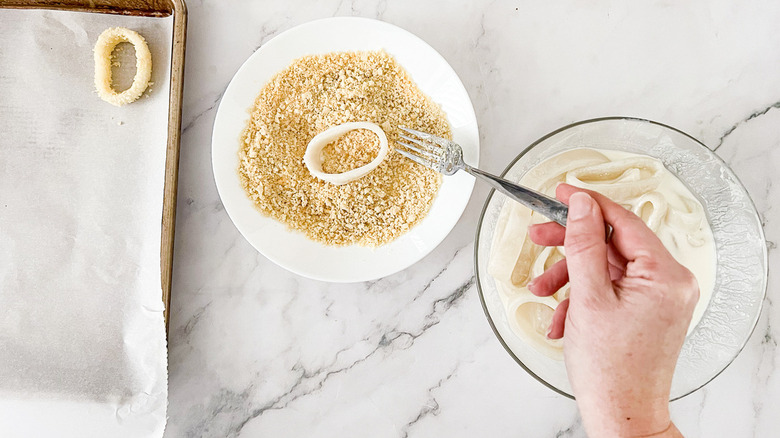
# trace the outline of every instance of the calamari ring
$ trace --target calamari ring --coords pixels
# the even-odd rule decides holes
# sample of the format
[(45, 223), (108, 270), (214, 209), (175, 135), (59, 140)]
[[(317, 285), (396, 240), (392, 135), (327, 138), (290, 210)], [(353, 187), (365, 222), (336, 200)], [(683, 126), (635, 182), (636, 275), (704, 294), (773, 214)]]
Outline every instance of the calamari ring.
[[(379, 166), (388, 154), (388, 141), (384, 132), (378, 125), (368, 122), (351, 122), (334, 126), (316, 135), (308, 144), (303, 159), (304, 163), (311, 174), (317, 178), (335, 185), (343, 185), (364, 176)], [(341, 173), (335, 174), (325, 173), (322, 168), (323, 157), (322, 152), (327, 145), (337, 140), (347, 133), (359, 129), (371, 130), (378, 137), (380, 144), (380, 149), (376, 157), (366, 165)]]
[(637, 156), (618, 160), (572, 170), (566, 174), (566, 182), (571, 185), (599, 192), (616, 202), (620, 203), (656, 189), (660, 183), (662, 175), (665, 170), (662, 162), (654, 158), (646, 156)]
[[(101, 99), (115, 106), (120, 106), (133, 102), (139, 98), (146, 89), (151, 78), (152, 63), (151, 54), (145, 39), (135, 31), (121, 27), (108, 28), (99, 36), (94, 49), (95, 73), (95, 86)], [(136, 65), (136, 73), (130, 88), (119, 93), (112, 89), (111, 54), (115, 47), (122, 42), (129, 42), (135, 47)]]
[[(661, 225), (665, 219), (669, 210), (668, 203), (664, 195), (656, 191), (652, 191), (644, 194), (637, 199), (631, 209), (633, 213), (640, 217), (653, 232), (657, 233)], [(649, 204), (651, 209), (646, 217), (643, 213), (645, 207)]]
[(509, 326), (515, 334), (536, 349), (556, 360), (563, 360), (563, 339), (552, 340), (546, 337), (546, 332), (550, 325), (555, 310), (560, 303), (553, 296), (541, 297), (533, 295), (526, 288), (524, 294), (513, 299), (507, 303), (506, 308)]

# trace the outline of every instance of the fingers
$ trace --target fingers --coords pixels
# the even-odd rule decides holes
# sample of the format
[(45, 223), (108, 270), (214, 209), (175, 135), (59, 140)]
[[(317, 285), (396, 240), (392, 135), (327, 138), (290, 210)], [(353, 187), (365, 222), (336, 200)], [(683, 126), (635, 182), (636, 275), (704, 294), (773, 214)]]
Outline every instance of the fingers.
[(626, 272), (627, 266), (627, 261), (614, 246), (611, 242), (607, 245), (608, 251), (608, 257), (610, 276), (611, 280), (614, 281), (618, 280), (624, 276)]
[(541, 275), (533, 279), (527, 286), (530, 291), (535, 295), (540, 296), (549, 296), (555, 293), (569, 281), (569, 277), (566, 260), (562, 259), (554, 264)]
[[(529, 236), (534, 243), (544, 246), (564, 246), (565, 228), (554, 222), (548, 222), (546, 223), (536, 224), (529, 226)], [(608, 244), (608, 256), (610, 276), (611, 280), (615, 281), (623, 277), (626, 270), (627, 260), (616, 250), (612, 244)]]
[(564, 227), (554, 222), (548, 222), (546, 223), (536, 224), (529, 226), (529, 236), (534, 243), (545, 246), (562, 246), (564, 241), (565, 231)]
[(568, 271), (572, 289), (572, 298), (576, 300), (584, 300), (594, 298), (602, 298), (614, 297), (610, 276), (607, 247), (605, 240), (604, 220), (599, 206), (589, 194), (582, 192), (575, 192), (568, 196), (569, 209), (564, 244), (566, 254)]
[(565, 203), (570, 203), (570, 199), (576, 193), (586, 192), (597, 204), (605, 221), (614, 227), (611, 241), (615, 248), (630, 262), (650, 253), (662, 252), (667, 253), (666, 249), (654, 233), (644, 223), (638, 216), (602, 195), (592, 191), (582, 189), (566, 184), (559, 184), (556, 190), (556, 197)]
[(550, 339), (558, 339), (562, 338), (564, 334), (566, 314), (569, 306), (569, 300), (568, 298), (559, 303), (553, 314), (551, 323), (546, 336)]

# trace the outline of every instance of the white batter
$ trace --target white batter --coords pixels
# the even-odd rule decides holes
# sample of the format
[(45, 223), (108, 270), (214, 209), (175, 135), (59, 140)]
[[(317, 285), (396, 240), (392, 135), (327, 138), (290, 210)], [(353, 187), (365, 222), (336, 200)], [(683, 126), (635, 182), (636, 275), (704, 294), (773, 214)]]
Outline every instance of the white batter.
[[(689, 333), (698, 323), (710, 300), (715, 278), (716, 255), (713, 237), (702, 206), (692, 193), (658, 160), (649, 156), (617, 151), (578, 148), (555, 155), (534, 167), (521, 178), (520, 184), (553, 196), (558, 183), (562, 182), (601, 193), (640, 216), (658, 236), (675, 259), (694, 274), (699, 284), (700, 298), (694, 311)], [(569, 288), (568, 284), (551, 297), (536, 297), (527, 288), (527, 283), (564, 256), (564, 247), (542, 247), (531, 242), (527, 232), (530, 224), (550, 221), (548, 219), (513, 201), (506, 201), (499, 216), (492, 245), (488, 271), (494, 278), (511, 327), (515, 334), (539, 351), (555, 359), (562, 359), (562, 340), (548, 340), (546, 334), (554, 309), (568, 296)]]

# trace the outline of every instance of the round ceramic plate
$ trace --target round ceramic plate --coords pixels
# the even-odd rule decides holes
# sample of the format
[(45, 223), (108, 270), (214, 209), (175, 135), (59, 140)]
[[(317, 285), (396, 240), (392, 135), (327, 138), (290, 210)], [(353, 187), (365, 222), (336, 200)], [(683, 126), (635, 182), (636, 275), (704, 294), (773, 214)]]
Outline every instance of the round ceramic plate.
[(377, 248), (357, 246), (333, 247), (310, 240), (301, 233), (289, 230), (286, 225), (259, 213), (241, 186), (238, 174), (238, 153), (241, 134), (246, 125), (256, 97), (263, 85), (295, 59), (307, 55), (343, 51), (384, 50), (390, 54), (407, 70), (418, 87), (444, 109), (452, 128), (453, 139), (462, 146), (466, 163), (478, 165), (479, 150), (477, 121), (469, 97), (457, 75), (440, 54), (416, 36), (395, 26), (380, 21), (358, 18), (338, 17), (309, 22), (286, 31), (265, 44), (246, 60), (228, 85), (217, 112), (212, 139), (212, 165), (218, 192), (229, 216), (243, 236), (261, 253), (275, 263), (297, 274), (314, 279), (337, 282), (352, 282), (373, 280), (398, 272), (415, 263), (435, 248), (453, 228), (466, 206), (474, 185), (474, 178), (462, 172), (445, 179), (427, 217), (397, 240)]

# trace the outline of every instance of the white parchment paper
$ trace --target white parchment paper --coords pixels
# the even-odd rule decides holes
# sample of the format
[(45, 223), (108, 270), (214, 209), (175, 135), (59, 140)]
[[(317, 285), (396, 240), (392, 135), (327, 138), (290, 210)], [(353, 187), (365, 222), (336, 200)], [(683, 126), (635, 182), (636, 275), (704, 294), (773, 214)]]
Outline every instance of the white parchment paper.
[[(82, 437), (163, 436), (167, 401), (167, 359), (160, 277), (160, 245), (173, 17), (155, 18), (55, 11), (0, 10), (0, 436), (75, 436)], [(93, 45), (103, 29), (120, 25), (137, 31), (147, 39), (153, 58), (153, 87), (138, 101), (120, 108), (101, 101), (94, 89)]]

